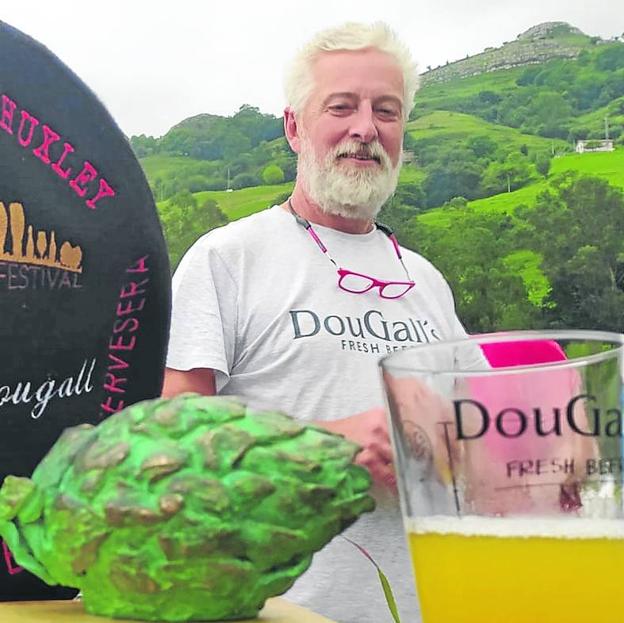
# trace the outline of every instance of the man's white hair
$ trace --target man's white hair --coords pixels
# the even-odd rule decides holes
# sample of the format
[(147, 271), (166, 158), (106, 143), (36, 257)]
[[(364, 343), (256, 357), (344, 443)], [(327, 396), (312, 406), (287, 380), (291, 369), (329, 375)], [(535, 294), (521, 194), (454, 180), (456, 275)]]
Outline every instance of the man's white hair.
[(313, 69), (314, 62), (319, 55), (325, 52), (374, 48), (391, 55), (397, 62), (403, 74), (403, 118), (406, 122), (414, 104), (414, 97), (419, 85), (419, 77), (416, 63), (412, 59), (409, 49), (385, 23), (379, 22), (368, 24), (349, 22), (343, 25), (321, 31), (299, 51), (293, 60), (286, 75), (285, 92), (288, 105), (297, 113), (302, 112), (314, 88)]

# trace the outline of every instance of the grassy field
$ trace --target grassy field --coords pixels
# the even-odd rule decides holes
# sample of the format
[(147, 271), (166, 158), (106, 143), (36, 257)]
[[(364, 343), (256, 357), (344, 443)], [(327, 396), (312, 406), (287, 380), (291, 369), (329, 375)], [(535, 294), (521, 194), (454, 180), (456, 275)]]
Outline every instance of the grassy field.
[(568, 144), (561, 140), (544, 138), (539, 136), (524, 134), (518, 130), (506, 126), (490, 123), (478, 117), (457, 112), (435, 111), (408, 123), (407, 130), (413, 138), (420, 141), (434, 138), (447, 140), (451, 139), (464, 140), (472, 136), (487, 135), (500, 144), (519, 148), (522, 144), (531, 150), (550, 151), (554, 148), (557, 152), (568, 148)]
[[(229, 192), (225, 191), (205, 191), (193, 194), (199, 204), (209, 199), (216, 201), (222, 211), (227, 215), (230, 220), (235, 220), (259, 211), (270, 206), (277, 196), (291, 191), (293, 184), (291, 182), (278, 185), (245, 188)], [(167, 201), (157, 203), (159, 211), (166, 210)]]
[(510, 193), (503, 193), (486, 198), (468, 202), (468, 207), (464, 209), (452, 208), (437, 208), (426, 212), (417, 217), (425, 224), (434, 226), (447, 227), (451, 225), (456, 216), (461, 213), (466, 209), (476, 212), (504, 214), (511, 213), (520, 205), (531, 205), (535, 199), (538, 193), (545, 189), (547, 185), (545, 182), (540, 182), (519, 189)]
[(554, 159), (552, 164), (551, 173), (556, 174), (561, 173), (567, 170), (574, 170), (584, 174), (597, 176), (605, 179), (611, 184), (624, 188), (624, 147), (611, 152), (603, 152), (579, 154), (571, 154), (561, 158)]
[(176, 156), (154, 155), (141, 158), (140, 163), (148, 178), (152, 180), (159, 178), (165, 179), (179, 172), (200, 173), (204, 170), (214, 168), (216, 161), (209, 161), (193, 159), (187, 156)]

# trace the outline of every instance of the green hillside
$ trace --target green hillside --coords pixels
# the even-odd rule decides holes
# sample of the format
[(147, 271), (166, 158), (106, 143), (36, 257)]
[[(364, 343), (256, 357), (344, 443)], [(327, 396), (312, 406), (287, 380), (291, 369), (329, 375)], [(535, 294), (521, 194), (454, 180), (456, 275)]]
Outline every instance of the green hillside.
[(580, 130), (590, 128), (592, 135), (587, 138), (604, 138), (605, 119), (607, 119), (609, 128), (615, 127), (624, 126), (624, 97), (620, 97), (613, 100), (606, 105), (594, 111), (578, 116), (575, 120), (572, 127)]
[(568, 148), (568, 143), (559, 139), (552, 139), (524, 133), (517, 129), (489, 122), (473, 115), (443, 110), (438, 110), (422, 116), (407, 124), (407, 131), (415, 141), (422, 142), (458, 140), (463, 140), (475, 136), (489, 136), (500, 146), (509, 150), (518, 149), (523, 145), (532, 150), (561, 151)]
[(445, 82), (458, 78), (463, 79), (471, 76), (488, 74), (497, 70), (544, 63), (552, 60), (577, 58), (582, 54), (589, 51), (601, 41), (599, 37), (590, 37), (571, 25), (564, 22), (547, 22), (533, 27), (518, 35), (515, 40), (505, 42), (497, 47), (490, 46), (480, 53), (433, 69), (429, 68), (424, 77), (425, 84)]
[(557, 158), (553, 161), (552, 168), (552, 173), (556, 175), (568, 170), (573, 170), (583, 174), (592, 175), (604, 178), (611, 184), (624, 188), (624, 148), (620, 148), (613, 152), (576, 154), (571, 154), (561, 158)]
[[(539, 193), (545, 190), (548, 186), (548, 180), (542, 180), (509, 193), (503, 193), (490, 197), (468, 202), (466, 208), (461, 209), (445, 208), (433, 209), (422, 214), (417, 218), (427, 225), (443, 227), (451, 227), (454, 220), (461, 211), (468, 210), (483, 214), (511, 214), (518, 207), (532, 205)], [(584, 175), (596, 176), (604, 179), (611, 184), (620, 188), (624, 189), (624, 147), (613, 152), (597, 153), (569, 154), (553, 159), (551, 169), (550, 178), (569, 171)]]
[[(253, 187), (230, 191), (205, 191), (192, 194), (199, 205), (209, 200), (215, 201), (231, 222), (269, 207), (275, 199), (291, 190), (294, 183), (289, 183), (278, 185)], [(169, 201), (157, 202), (158, 211), (162, 213), (167, 212)]]
[(179, 156), (163, 154), (158, 154), (145, 157), (141, 159), (141, 164), (149, 180), (171, 176), (177, 172), (201, 173), (208, 167), (214, 166), (212, 162), (191, 158), (187, 156)]
[(464, 78), (455, 78), (441, 83), (429, 82), (425, 81), (423, 87), (417, 92), (414, 108), (410, 118), (415, 118), (432, 111), (442, 109), (457, 109), (464, 101), (477, 96), (483, 92), (490, 92), (499, 93), (512, 92), (517, 89), (516, 80), (523, 74), (524, 68), (515, 68), (508, 70), (501, 70)]

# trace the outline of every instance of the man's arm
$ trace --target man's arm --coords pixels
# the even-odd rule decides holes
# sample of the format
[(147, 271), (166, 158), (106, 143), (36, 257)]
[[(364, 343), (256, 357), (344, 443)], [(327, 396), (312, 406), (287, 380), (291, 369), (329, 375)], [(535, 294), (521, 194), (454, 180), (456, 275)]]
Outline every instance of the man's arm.
[(204, 368), (198, 368), (185, 371), (177, 370), (170, 368), (166, 368), (165, 372), (162, 396), (168, 398), (186, 392), (194, 392), (206, 395), (216, 395), (216, 386), (214, 372), (212, 369)]

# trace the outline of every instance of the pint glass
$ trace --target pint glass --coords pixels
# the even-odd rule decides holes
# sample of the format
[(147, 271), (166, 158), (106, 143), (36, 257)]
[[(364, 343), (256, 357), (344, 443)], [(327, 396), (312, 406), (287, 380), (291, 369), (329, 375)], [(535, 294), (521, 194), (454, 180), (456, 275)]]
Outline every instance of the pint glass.
[(624, 503), (622, 488), (624, 476), (622, 405), (624, 335), (589, 331), (516, 332), (475, 336), (461, 341), (435, 343), (398, 352), (382, 360), (381, 367), (390, 417), (401, 503), (424, 623), (615, 623), (624, 619), (619, 597), (624, 591)]

